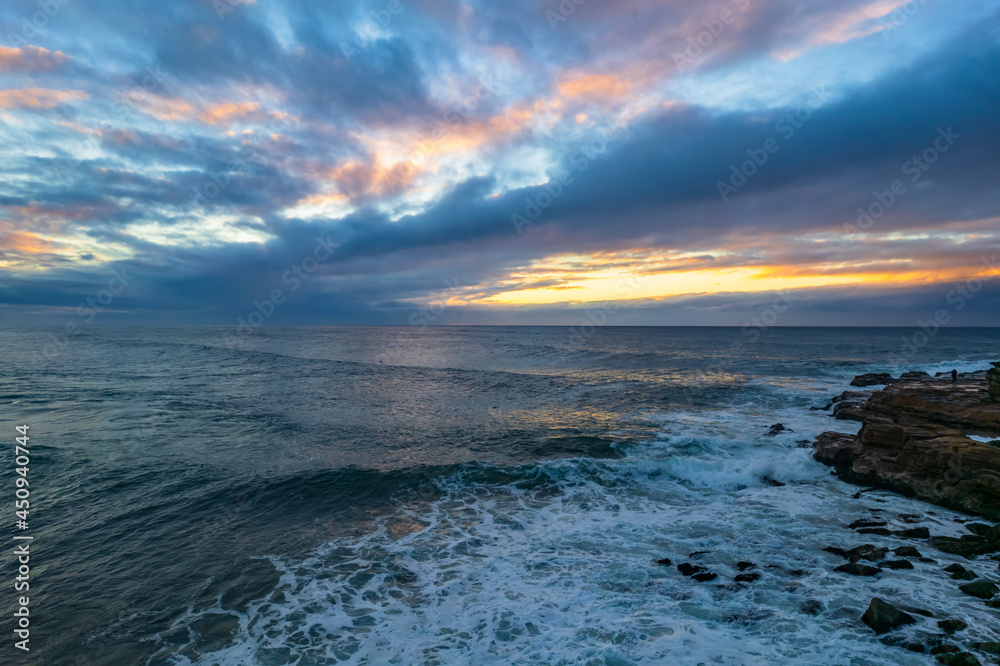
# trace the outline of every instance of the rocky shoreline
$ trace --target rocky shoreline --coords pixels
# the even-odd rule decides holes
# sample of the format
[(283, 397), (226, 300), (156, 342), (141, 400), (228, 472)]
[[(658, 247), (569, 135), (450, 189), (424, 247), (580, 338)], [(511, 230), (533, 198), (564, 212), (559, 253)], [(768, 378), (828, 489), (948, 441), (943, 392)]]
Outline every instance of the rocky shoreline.
[[(852, 387), (885, 387), (866, 391), (846, 391), (825, 406), (835, 418), (863, 423), (857, 435), (826, 431), (813, 442), (813, 457), (830, 466), (841, 480), (864, 486), (853, 498), (870, 497), (869, 491), (886, 490), (969, 514), (970, 518), (954, 517), (960, 528), (949, 536), (931, 533), (943, 527), (930, 506), (923, 516), (872, 508), (843, 527), (876, 542), (826, 545), (827, 567), (838, 575), (878, 580), (913, 572), (929, 585), (954, 586), (956, 596), (967, 600), (932, 610), (914, 606), (909, 598), (871, 597), (866, 610), (855, 618), (859, 625), (866, 625), (883, 643), (930, 656), (945, 666), (978, 666), (989, 663), (1000, 664), (1000, 578), (997, 574), (1000, 552), (1000, 466), (1000, 362), (990, 371), (932, 377), (924, 372), (909, 372), (896, 379), (884, 373), (856, 376)], [(676, 562), (667, 557), (656, 561), (694, 582), (738, 589), (755, 585), (764, 577), (777, 576), (786, 580), (786, 590), (798, 589), (797, 579), (819, 573), (811, 568), (790, 569), (743, 560), (711, 565), (701, 558), (710, 551), (697, 551)], [(971, 630), (967, 604), (984, 604), (986, 612), (998, 614), (994, 630)], [(800, 612), (815, 615), (826, 610), (819, 600), (805, 598)], [(794, 432), (776, 423), (764, 436), (773, 437)], [(733, 616), (728, 621), (754, 620), (752, 611), (747, 617)], [(781, 482), (765, 479), (769, 485), (784, 486)]]
[[(834, 432), (823, 433), (814, 441), (814, 458), (834, 468), (833, 473), (845, 481), (875, 489), (885, 490), (1000, 522), (1000, 363), (993, 363), (993, 370), (935, 377), (915, 371), (896, 378), (883, 374), (860, 375), (852, 381), (852, 387), (885, 386), (878, 391), (846, 391), (827, 405), (835, 418), (862, 422), (862, 427), (856, 435)], [(860, 619), (884, 640), (911, 651), (934, 655), (939, 663), (955, 666), (975, 666), (983, 663), (977, 653), (1000, 665), (1000, 628), (993, 640), (957, 644), (966, 624), (962, 619), (874, 597)], [(1000, 525), (966, 522), (968, 533), (959, 537), (934, 537), (925, 527), (891, 529), (886, 520), (877, 515), (850, 524), (858, 533), (923, 542), (941, 552), (967, 558), (981, 570), (985, 561), (1000, 559)], [(914, 561), (935, 566), (936, 561), (921, 554), (915, 546), (885, 547), (866, 544), (852, 548), (828, 547), (824, 550), (847, 561), (833, 570), (853, 576), (877, 576), (887, 570), (914, 569)], [(952, 579), (963, 594), (982, 600), (989, 608), (1000, 609), (1000, 588), (993, 579), (953, 562), (936, 573)], [(913, 624), (937, 627), (938, 632), (918, 641), (893, 636), (895, 630)]]
[(984, 371), (944, 377), (931, 377), (923, 373), (907, 373), (897, 379), (876, 375), (861, 375), (851, 385), (868, 386), (873, 380), (888, 384), (885, 388), (872, 392), (848, 391), (835, 398), (832, 405), (834, 418), (859, 421), (863, 424), (857, 435), (834, 432), (822, 433), (814, 442), (814, 458), (833, 467), (837, 476), (848, 482), (887, 490), (1000, 522), (1000, 403), (993, 400), (998, 383)]

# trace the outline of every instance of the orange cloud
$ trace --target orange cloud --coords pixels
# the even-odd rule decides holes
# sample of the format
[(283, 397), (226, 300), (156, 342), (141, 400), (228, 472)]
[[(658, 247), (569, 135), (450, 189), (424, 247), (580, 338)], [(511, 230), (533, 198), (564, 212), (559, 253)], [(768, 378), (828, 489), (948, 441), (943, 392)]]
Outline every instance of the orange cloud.
[(18, 89), (0, 90), (0, 108), (29, 108), (50, 109), (66, 102), (89, 98), (88, 94), (81, 90), (66, 91), (36, 88), (29, 88), (25, 89)]
[(15, 231), (0, 237), (0, 249), (25, 254), (38, 254), (46, 252), (51, 252), (54, 248), (53, 244), (37, 234), (31, 232), (21, 231)]
[(255, 102), (230, 102), (215, 105), (209, 107), (197, 116), (198, 119), (209, 124), (219, 124), (230, 120), (231, 119), (245, 117), (254, 113), (260, 109), (260, 104)]
[(856, 8), (850, 9), (836, 15), (817, 15), (808, 22), (807, 30), (811, 29), (812, 35), (803, 45), (774, 53), (774, 57), (782, 61), (787, 61), (797, 57), (813, 48), (844, 43), (886, 30), (886, 26), (875, 22), (890, 15), (898, 8), (907, 4), (910, 0), (880, 0)]
[(557, 82), (557, 90), (560, 95), (571, 98), (584, 97), (610, 98), (621, 97), (632, 89), (633, 84), (614, 74), (578, 73), (571, 73)]
[(25, 71), (46, 71), (73, 59), (60, 51), (53, 52), (44, 48), (29, 45), (22, 48), (12, 48), (0, 46), (0, 72)]
[(171, 98), (153, 94), (141, 92), (122, 95), (140, 111), (157, 119), (163, 121), (183, 119), (193, 112), (194, 107), (190, 102), (178, 97)]
[[(345, 196), (353, 199), (372, 195), (381, 196), (396, 194), (411, 185), (417, 172), (410, 164), (398, 163), (388, 167), (381, 165), (378, 160), (367, 162), (352, 160), (328, 170), (323, 175), (336, 184), (341, 196)], [(335, 200), (336, 195), (325, 195), (328, 201)]]

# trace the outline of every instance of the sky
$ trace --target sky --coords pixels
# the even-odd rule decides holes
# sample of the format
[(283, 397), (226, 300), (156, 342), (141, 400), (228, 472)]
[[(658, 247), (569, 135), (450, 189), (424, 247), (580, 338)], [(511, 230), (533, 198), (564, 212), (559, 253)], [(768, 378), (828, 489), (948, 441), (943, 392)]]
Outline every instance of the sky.
[(743, 325), (765, 314), (773, 325), (917, 326), (936, 317), (956, 326), (1000, 325), (1000, 0), (706, 0), (553, 0), (309, 2), (282, 0), (173, 0), (156, 4), (109, 0), (7, 0), (0, 13), (0, 324), (271, 325), (394, 324)]

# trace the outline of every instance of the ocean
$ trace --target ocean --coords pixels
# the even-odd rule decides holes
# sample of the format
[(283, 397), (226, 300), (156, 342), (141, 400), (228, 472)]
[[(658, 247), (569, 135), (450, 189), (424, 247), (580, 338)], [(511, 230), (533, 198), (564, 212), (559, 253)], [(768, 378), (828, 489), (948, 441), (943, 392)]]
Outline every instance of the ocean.
[[(996, 640), (997, 613), (929, 572), (956, 561), (995, 574), (996, 562), (971, 562), (916, 544), (934, 562), (866, 579), (833, 572), (843, 560), (822, 550), (825, 546), (913, 545), (912, 541), (858, 534), (847, 525), (873, 515), (906, 527), (925, 525), (936, 535), (961, 535), (964, 515), (880, 491), (861, 493), (812, 459), (809, 444), (820, 431), (856, 432), (860, 424), (834, 420), (822, 409), (861, 372), (979, 370), (1000, 359), (1000, 329), (942, 329), (912, 345), (914, 329), (774, 328), (751, 335), (738, 328), (589, 328), (582, 334), (563, 327), (374, 327), (261, 328), (234, 341), (228, 328), (83, 328), (68, 339), (55, 328), (0, 328), (0, 431), (13, 454), (15, 425), (30, 425), (31, 653), (26, 663), (12, 648), (14, 557), (4, 548), (3, 663), (288, 665), (351, 664), (733, 664), (933, 664), (935, 659), (880, 640), (858, 620), (874, 595), (965, 619), (967, 640)], [(700, 583), (676, 571), (682, 561), (705, 567), (718, 578)], [(759, 580), (736, 584), (737, 562), (751, 562)], [(13, 525), (13, 472), (8, 469), (9, 513)], [(903, 638), (927, 631), (922, 624), (901, 631)], [(775, 422), (791, 430), (767, 435)]]

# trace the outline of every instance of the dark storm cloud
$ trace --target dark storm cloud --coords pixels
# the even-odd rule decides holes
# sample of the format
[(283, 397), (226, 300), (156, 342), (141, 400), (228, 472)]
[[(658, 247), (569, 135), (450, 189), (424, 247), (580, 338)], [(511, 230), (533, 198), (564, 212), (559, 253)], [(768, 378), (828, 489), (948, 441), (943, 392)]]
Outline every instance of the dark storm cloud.
[[(125, 263), (140, 277), (116, 305), (155, 320), (157, 311), (184, 321), (225, 323), (275, 288), (289, 287), (282, 276), (309, 254), (319, 238), (338, 245), (273, 321), (404, 322), (418, 299), (435, 294), (456, 276), (462, 285), (496, 294), (498, 278), (547, 255), (647, 247), (702, 251), (718, 238), (730, 238), (735, 257), (711, 259), (721, 265), (764, 265), (777, 256), (790, 263), (848, 260), (862, 255), (884, 270), (901, 251), (917, 259), (955, 250), (942, 243), (896, 239), (891, 246), (875, 236), (932, 231), (946, 222), (983, 220), (1000, 210), (995, 174), (999, 165), (1000, 52), (996, 30), (984, 21), (911, 63), (853, 87), (828, 90), (804, 120), (781, 121), (802, 107), (725, 112), (684, 103), (645, 112), (607, 142), (559, 138), (562, 166), (548, 175), (570, 174), (550, 204), (519, 233), (511, 220), (553, 193), (553, 185), (508, 190), (495, 172), (455, 182), (423, 210), (395, 219), (358, 195), (362, 207), (340, 219), (286, 217), (282, 210), (321, 190), (325, 171), (353, 154), (373, 159), (359, 137), (370, 127), (436, 127), (450, 109), (430, 93), (444, 77), (471, 78), (460, 70), (457, 49), (464, 42), (514, 49), (518, 57), (540, 65), (514, 87), (544, 94), (559, 70), (608, 64), (607, 53), (660, 58), (662, 70), (673, 70), (672, 54), (691, 33), (734, 2), (713, 2), (694, 11), (680, 3), (586, 3), (555, 26), (545, 15), (559, 3), (478, 4), (476, 21), (465, 21), (449, 2), (404, 2), (382, 35), (357, 33), (381, 6), (357, 7), (243, 6), (217, 17), (210, 1), (194, 0), (133, 9), (118, 42), (99, 43), (85, 33), (102, 34), (126, 6), (111, 1), (65, 10), (77, 23), (72, 76), (116, 81), (103, 97), (112, 100), (140, 85), (149, 62), (167, 74), (151, 93), (159, 99), (185, 99), (193, 105), (183, 123), (162, 131), (121, 121), (100, 134), (100, 158), (73, 158), (71, 169), (55, 169), (74, 154), (19, 154), (5, 172), (28, 175), (1, 194), (3, 204), (42, 224), (78, 227), (92, 239), (129, 246), (137, 255)], [(699, 59), (696, 69), (723, 68), (751, 57), (817, 40), (830, 16), (866, 4), (817, 2), (806, 12), (782, 1), (755, 5)], [(101, 285), (105, 270), (63, 265), (66, 259), (48, 253), (45, 277), (0, 272), (0, 301), (22, 309), (33, 305), (69, 307)], [(241, 90), (269, 90), (289, 115), (278, 138), (254, 135), (251, 160), (236, 120), (232, 139), (200, 133), (198, 116), (217, 103), (246, 101)], [(165, 226), (196, 223), (204, 213), (234, 216), (234, 227), (271, 236), (263, 242), (169, 246), (121, 232), (128, 225), (153, 222)], [(959, 137), (953, 147), (861, 234), (846, 240), (844, 227), (897, 179), (903, 179), (905, 164), (949, 128)], [(687, 314), (724, 324), (759, 295), (716, 294), (633, 304), (624, 316), (628, 323)], [(885, 313), (873, 291), (828, 287), (811, 293), (811, 313)], [(742, 238), (811, 233), (834, 235), (825, 247), (755, 250)], [(781, 147), (723, 202), (717, 185), (773, 138)], [(893, 291), (894, 319), (919, 310), (934, 288)], [(101, 72), (92, 63), (121, 50), (138, 56), (125, 75)], [(448, 317), (512, 317), (516, 309), (455, 307)], [(566, 307), (525, 308), (525, 321), (563, 320)], [(963, 257), (996, 248), (995, 236), (960, 249)], [(5, 13), (5, 30), (31, 4), (13, 3)], [(469, 120), (490, 116), (493, 99), (466, 113)], [(528, 147), (547, 138), (520, 132), (515, 141)], [(52, 128), (37, 130), (37, 138), (54, 141), (60, 134)], [(987, 291), (974, 308), (995, 304), (995, 291)], [(522, 288), (560, 285), (544, 279), (524, 282)], [(638, 47), (654, 35), (657, 47), (638, 55)], [(806, 28), (789, 35), (790, 14)], [(53, 28), (51, 49), (63, 47)], [(254, 109), (259, 118), (278, 109)]]

